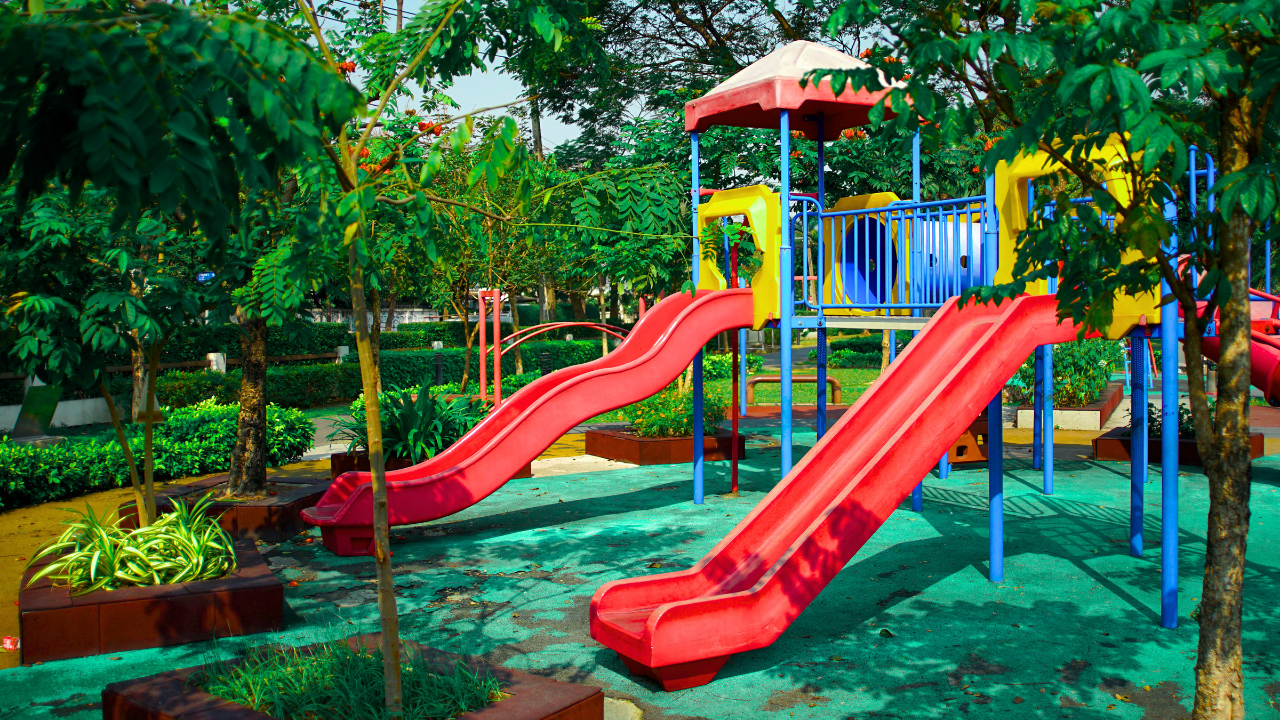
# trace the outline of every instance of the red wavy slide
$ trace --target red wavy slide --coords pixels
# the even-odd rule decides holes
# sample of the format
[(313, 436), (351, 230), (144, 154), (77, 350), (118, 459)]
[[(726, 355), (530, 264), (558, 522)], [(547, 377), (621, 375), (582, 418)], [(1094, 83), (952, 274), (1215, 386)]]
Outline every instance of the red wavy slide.
[(1075, 325), (1057, 323), (1055, 295), (1024, 297), (998, 307), (988, 305), (959, 308), (954, 299), (945, 304), (904, 353), (735, 529), (692, 569), (606, 583), (595, 593), (591, 606), (591, 636), (617, 652), (632, 672), (655, 679), (667, 691), (709, 683), (731, 655), (767, 646), (777, 639), (898, 506), (1038, 345), (1076, 339)]
[[(1280, 298), (1252, 288), (1250, 294), (1252, 323), (1250, 360), (1251, 364), (1251, 384), (1263, 392), (1269, 404), (1273, 406), (1280, 406), (1280, 338), (1269, 332), (1275, 330), (1280, 322)], [(1202, 349), (1206, 358), (1216, 363), (1220, 354), (1220, 337), (1209, 336), (1202, 339)]]
[[(658, 393), (688, 367), (698, 350), (718, 333), (752, 324), (753, 308), (750, 288), (698, 293), (696, 298), (684, 293), (668, 297), (647, 313), (618, 348), (599, 360), (559, 370), (524, 387), (446, 451), (418, 465), (387, 473), (390, 523), (396, 525), (420, 523), (452, 514), (484, 499), (579, 422)], [(303, 511), (306, 521), (321, 527), (324, 544), (337, 555), (370, 555), (373, 549), (371, 475), (366, 472), (339, 475), (314, 507)]]

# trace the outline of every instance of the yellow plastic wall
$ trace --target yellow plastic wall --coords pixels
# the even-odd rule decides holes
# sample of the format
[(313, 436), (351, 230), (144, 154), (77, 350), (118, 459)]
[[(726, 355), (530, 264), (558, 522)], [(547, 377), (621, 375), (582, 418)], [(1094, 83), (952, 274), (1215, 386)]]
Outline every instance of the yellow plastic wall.
[[(753, 235), (754, 243), (761, 256), (762, 266), (749, 282), (753, 292), (754, 314), (753, 329), (761, 329), (768, 321), (777, 319), (780, 315), (781, 297), (779, 278), (782, 218), (781, 213), (780, 195), (762, 184), (716, 192), (709, 200), (698, 207), (699, 238), (704, 228), (725, 218), (743, 216)], [(727, 288), (727, 283), (716, 259), (718, 253), (706, 253), (699, 260), (699, 290), (720, 290)]]

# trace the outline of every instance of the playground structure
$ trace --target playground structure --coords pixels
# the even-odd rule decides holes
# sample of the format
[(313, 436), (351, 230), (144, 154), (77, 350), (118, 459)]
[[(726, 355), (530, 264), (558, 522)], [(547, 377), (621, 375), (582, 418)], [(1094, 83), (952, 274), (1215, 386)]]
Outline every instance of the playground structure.
[[(886, 90), (833, 93), (827, 85), (799, 88), (799, 77), (814, 68), (866, 67), (860, 60), (811, 43), (796, 42), (769, 55), (686, 107), (693, 171), (694, 295), (679, 293), (652, 306), (620, 346), (601, 359), (546, 375), (495, 406), (489, 417), (447, 451), (415, 467), (386, 473), (393, 526), (441, 518), (482, 500), (569, 429), (584, 419), (657, 393), (692, 363), (695, 437), (702, 434), (702, 346), (720, 332), (750, 328), (781, 330), (781, 481), (755, 509), (698, 564), (687, 570), (607, 583), (596, 592), (591, 605), (591, 635), (618, 653), (629, 668), (672, 691), (709, 682), (732, 655), (772, 644), (906, 497), (920, 510), (923, 479), (935, 465), (946, 473), (945, 453), (985, 408), (988, 414), (989, 580), (1003, 581), (1002, 387), (1029, 354), (1036, 353), (1035, 464), (1043, 470), (1043, 492), (1053, 493), (1052, 344), (1074, 340), (1080, 328), (1058, 321), (1052, 282), (1006, 304), (959, 307), (956, 296), (969, 286), (1011, 281), (1017, 235), (1026, 225), (1036, 178), (1055, 170), (1044, 155), (1021, 156), (986, 178), (983, 195), (927, 202), (921, 198), (919, 141), (915, 142), (911, 201), (883, 192), (828, 204), (822, 172), (813, 196), (792, 193), (789, 168), (792, 129), (819, 142), (819, 166), (824, 168), (822, 143), (868, 121), (868, 112)], [(837, 423), (826, 428), (826, 392), (818, 392), (817, 443), (798, 464), (792, 458), (792, 329), (814, 329), (819, 337), (817, 386), (826, 388), (826, 331), (833, 326), (911, 331), (919, 336)], [(1133, 460), (1131, 467), (1130, 553), (1143, 552), (1143, 496), (1147, 475), (1147, 381), (1150, 338), (1180, 338), (1177, 312), (1163, 312), (1152, 294), (1118, 299), (1107, 338), (1128, 338), (1132, 348)], [(698, 134), (714, 125), (776, 128), (781, 140), (779, 191), (761, 185), (709, 192), (699, 185)], [(344, 556), (372, 553), (372, 495), (367, 472), (339, 476), (306, 518), (321, 527), (326, 546)], [(1177, 434), (1166, 433), (1161, 446), (1161, 625), (1177, 626)], [(734, 280), (727, 237), (720, 259), (698, 246), (706, 228), (738, 218), (750, 228), (762, 264), (752, 279)], [(1162, 353), (1161, 397), (1177, 398), (1177, 352)], [(1261, 381), (1270, 398), (1280, 348), (1259, 340), (1253, 351), (1271, 362)], [(704, 501), (704, 465), (700, 443), (694, 443), (693, 502)], [(1258, 321), (1280, 317), (1276, 298), (1258, 297)], [(1192, 197), (1200, 180), (1212, 187), (1213, 166), (1198, 170), (1193, 149)], [(1124, 192), (1129, 179), (1117, 170), (1105, 178), (1112, 192)], [(1177, 402), (1164, 402), (1164, 427), (1177, 427)], [(1104, 162), (1120, 152), (1115, 140), (1095, 152)], [(746, 380), (745, 356), (739, 362), (739, 380)]]

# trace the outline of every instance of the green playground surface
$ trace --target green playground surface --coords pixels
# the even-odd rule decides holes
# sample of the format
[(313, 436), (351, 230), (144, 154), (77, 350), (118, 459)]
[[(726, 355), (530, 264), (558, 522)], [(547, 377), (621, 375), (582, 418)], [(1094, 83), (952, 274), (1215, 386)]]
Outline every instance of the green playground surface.
[[(1041, 495), (1041, 473), (1019, 458), (1005, 460), (1006, 581), (987, 581), (986, 465), (954, 469), (948, 478), (927, 477), (922, 514), (904, 504), (773, 646), (733, 657), (710, 685), (668, 694), (626, 672), (618, 658), (589, 638), (588, 619), (591, 594), (606, 581), (693, 566), (777, 481), (778, 449), (757, 436), (742, 465), (742, 495), (728, 499), (728, 463), (708, 463), (706, 504), (692, 505), (690, 466), (643, 467), (516, 480), (462, 514), (393, 532), (402, 633), (406, 638), (556, 678), (604, 686), (607, 695), (633, 702), (650, 718), (940, 718), (967, 717), (1178, 718), (1189, 714), (1198, 627), (1191, 618), (1200, 590), (1208, 496), (1204, 476), (1185, 466), (1181, 471), (1180, 626), (1172, 631), (1159, 627), (1160, 468), (1152, 467), (1146, 487), (1145, 555), (1134, 559), (1128, 552), (1129, 466), (1058, 458), (1054, 496)], [(263, 642), (297, 644), (376, 629), (373, 567), (368, 559), (334, 557), (313, 536), (270, 548), (265, 555), (286, 585), (288, 627), (281, 633), (0, 670), (0, 720), (98, 719), (100, 692), (107, 683), (200, 663), (216, 651), (226, 656)], [(1280, 457), (1254, 463), (1253, 511), (1244, 615), (1246, 703), (1252, 717), (1269, 717), (1280, 705), (1280, 659), (1276, 639), (1280, 599), (1280, 547), (1268, 540), (1280, 521)], [(812, 430), (798, 432), (798, 445), (813, 442)]]

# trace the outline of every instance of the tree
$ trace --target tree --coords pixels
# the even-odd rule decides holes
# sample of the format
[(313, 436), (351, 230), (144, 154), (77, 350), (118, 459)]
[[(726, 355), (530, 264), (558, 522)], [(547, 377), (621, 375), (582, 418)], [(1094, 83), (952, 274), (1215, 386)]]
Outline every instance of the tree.
[[(1019, 259), (1010, 283), (971, 292), (972, 299), (1005, 299), (1023, 292), (1029, 283), (1057, 276), (1059, 313), (1095, 330), (1109, 327), (1117, 295), (1158, 292), (1164, 280), (1185, 319), (1189, 387), (1196, 439), (1209, 481), (1210, 501), (1194, 705), (1195, 718), (1244, 717), (1240, 630), (1251, 471), (1248, 448), (1250, 352), (1249, 270), (1250, 244), (1278, 212), (1272, 106), (1278, 90), (1280, 49), (1272, 21), (1280, 7), (1274, 0), (1197, 3), (1169, 0), (1117, 4), (1080, 0), (1052, 3), (909, 2), (883, 13), (873, 0), (847, 0), (829, 19), (832, 31), (874, 14), (886, 23), (906, 63), (888, 74), (900, 80), (912, 69), (906, 88), (885, 99), (899, 114), (888, 124), (906, 132), (925, 120), (925, 144), (932, 146), (976, 132), (1007, 128), (986, 152), (982, 165), (988, 172), (1022, 152), (1044, 152), (1055, 160), (1054, 192), (1042, 192), (1018, 241)], [(1216, 210), (1191, 216), (1185, 191), (1189, 184), (1187, 150), (1192, 144), (1215, 154), (1222, 175), (1212, 190), (1219, 194)], [(1201, 335), (1219, 317), (1218, 403), (1211, 409), (1206, 400)], [(1095, 204), (1046, 220), (1047, 202), (1067, 203), (1070, 185), (1092, 195)], [(834, 87), (876, 85), (873, 73), (820, 71), (807, 80), (830, 77)], [(1121, 168), (1129, 181), (1102, 185), (1106, 165)], [(1178, 203), (1179, 221), (1165, 220), (1164, 203)], [(877, 122), (887, 117), (884, 103), (872, 115)]]

